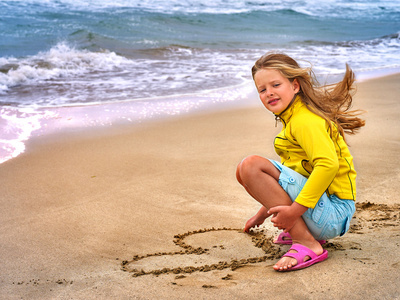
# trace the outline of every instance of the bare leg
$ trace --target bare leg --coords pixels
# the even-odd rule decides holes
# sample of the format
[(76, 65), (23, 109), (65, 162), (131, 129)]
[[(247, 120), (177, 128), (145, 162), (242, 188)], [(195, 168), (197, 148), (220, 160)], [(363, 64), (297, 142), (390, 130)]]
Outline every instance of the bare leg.
[[(266, 212), (269, 208), (277, 206), (292, 205), (292, 202), (288, 195), (278, 183), (280, 172), (269, 160), (259, 156), (249, 156), (238, 165), (236, 175), (239, 182), (253, 198), (263, 205), (264, 209), (262, 208), (248, 223), (253, 219), (251, 223), (257, 225), (264, 218), (261, 223), (269, 216)], [(307, 247), (319, 255), (323, 252), (322, 246), (314, 238), (302, 218), (300, 218), (289, 232), (292, 237), (293, 244), (301, 244)], [(274, 267), (275, 270), (285, 270), (289, 269), (298, 263), (295, 259), (288, 257), (284, 257), (278, 261)]]

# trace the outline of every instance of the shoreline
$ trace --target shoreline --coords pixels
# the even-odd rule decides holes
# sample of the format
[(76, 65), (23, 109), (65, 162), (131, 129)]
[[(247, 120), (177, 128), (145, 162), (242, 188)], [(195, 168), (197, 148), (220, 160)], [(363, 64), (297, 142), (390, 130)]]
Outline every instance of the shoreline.
[(62, 134), (66, 132), (107, 129), (112, 126), (127, 125), (137, 126), (148, 123), (171, 120), (176, 118), (249, 106), (255, 105), (248, 102), (256, 103), (255, 95), (252, 84), (248, 82), (227, 89), (225, 88), (207, 91), (194, 95), (185, 95), (161, 97), (139, 101), (121, 101), (101, 104), (35, 108), (27, 107), (14, 107), (0, 106), (3, 119), (0, 119), (0, 130), (4, 131), (6, 139), (1, 141), (4, 145), (0, 150), (0, 164), (16, 157), (25, 151), (25, 144), (38, 137)]
[[(176, 118), (194, 115), (235, 109), (255, 107), (259, 105), (259, 100), (252, 82), (247, 82), (228, 88), (221, 88), (194, 95), (183, 95), (163, 97), (138, 101), (124, 101), (100, 104), (54, 107), (45, 107), (37, 109), (28, 107), (22, 108), (16, 108), (0, 106), (4, 121), (0, 121), (0, 127), (3, 132), (2, 148), (0, 150), (0, 164), (16, 157), (25, 151), (29, 151), (26, 147), (30, 140), (44, 135), (63, 134), (63, 132), (92, 130), (90, 128), (103, 129), (111, 126), (128, 125), (138, 125), (142, 123), (165, 121)], [(393, 76), (400, 73), (399, 68), (391, 68), (371, 71), (366, 70), (358, 74), (357, 83)], [(336, 78), (337, 74), (326, 77), (331, 79)], [(12, 115), (11, 117), (5, 118), (6, 115)]]
[[(263, 225), (259, 243), (251, 236), (238, 231), (260, 206), (236, 183), (235, 172), (237, 162), (253, 153), (277, 159), (272, 146), (273, 140), (281, 125), (276, 128), (274, 118), (261, 106), (205, 113), (134, 125), (126, 124), (80, 131), (71, 130), (60, 134), (45, 135), (29, 140), (27, 152), (0, 165), (0, 175), (2, 179), (0, 205), (3, 216), (0, 221), (1, 254), (3, 270), (0, 274), (0, 299), (99, 299), (186, 299), (190, 297), (211, 299), (258, 298), (266, 296), (277, 299), (297, 298), (318, 299), (354, 299), (399, 298), (400, 261), (392, 254), (399, 251), (400, 222), (397, 183), (400, 173), (400, 166), (393, 164), (400, 148), (399, 112), (400, 74), (358, 83), (354, 107), (366, 110), (366, 125), (357, 135), (348, 137), (357, 173), (357, 212), (351, 223), (351, 230), (342, 237), (331, 240), (326, 246), (329, 252), (328, 260), (304, 270), (286, 273), (274, 272), (272, 266), (277, 259), (262, 258), (270, 253), (273, 246), (269, 241), (277, 232), (267, 220)], [(147, 272), (168, 269), (178, 271), (187, 267), (198, 268), (192, 272), (148, 274), (134, 277), (136, 270)], [(203, 248), (203, 253), (182, 253), (182, 242), (194, 249)], [(199, 271), (203, 267), (221, 263), (225, 268)], [(280, 251), (286, 252), (289, 247), (281, 245)]]

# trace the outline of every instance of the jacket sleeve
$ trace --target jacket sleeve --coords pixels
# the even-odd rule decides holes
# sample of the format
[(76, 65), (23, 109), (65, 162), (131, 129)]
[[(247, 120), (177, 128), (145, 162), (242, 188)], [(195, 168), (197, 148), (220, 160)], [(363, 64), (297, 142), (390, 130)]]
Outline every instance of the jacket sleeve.
[(310, 208), (314, 208), (319, 199), (333, 181), (339, 169), (339, 162), (335, 147), (328, 131), (329, 126), (324, 119), (310, 112), (305, 116), (299, 118), (295, 118), (292, 123), (292, 129), (293, 137), (305, 152), (313, 169), (305, 185), (295, 201), (302, 205)]

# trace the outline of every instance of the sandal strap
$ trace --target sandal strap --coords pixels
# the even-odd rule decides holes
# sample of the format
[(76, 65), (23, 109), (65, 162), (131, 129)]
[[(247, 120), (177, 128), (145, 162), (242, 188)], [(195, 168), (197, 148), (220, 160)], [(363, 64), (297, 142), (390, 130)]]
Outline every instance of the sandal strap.
[(293, 244), (289, 251), (292, 250), (298, 251), (293, 253), (288, 252), (282, 256), (285, 257), (290, 257), (296, 259), (298, 263), (303, 262), (304, 262), (305, 257), (308, 256), (312, 259), (316, 258), (317, 256), (312, 250), (300, 244)]

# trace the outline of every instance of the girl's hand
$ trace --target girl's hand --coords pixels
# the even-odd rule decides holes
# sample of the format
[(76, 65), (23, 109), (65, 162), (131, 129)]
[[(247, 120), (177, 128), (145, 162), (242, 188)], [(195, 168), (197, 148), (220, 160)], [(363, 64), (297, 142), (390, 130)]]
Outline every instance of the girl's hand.
[(268, 218), (270, 215), (267, 210), (264, 206), (262, 206), (255, 216), (254, 216), (247, 221), (245, 225), (244, 232), (249, 232), (250, 229), (263, 224), (266, 218)]
[(299, 204), (295, 202), (290, 206), (277, 206), (269, 209), (268, 213), (273, 214), (273, 216), (271, 219), (273, 226), (284, 231), (285, 232), (289, 232), (295, 224), (299, 218), (308, 208)]
[(247, 221), (244, 228), (244, 232), (246, 232), (248, 233), (250, 229), (263, 224), (263, 223), (265, 219), (261, 219), (257, 216), (259, 215), (255, 215)]

